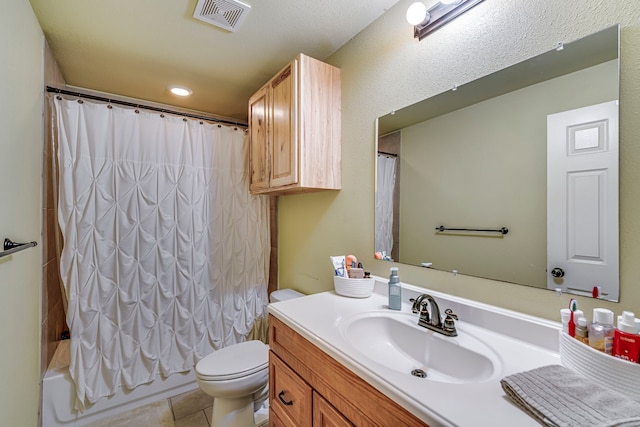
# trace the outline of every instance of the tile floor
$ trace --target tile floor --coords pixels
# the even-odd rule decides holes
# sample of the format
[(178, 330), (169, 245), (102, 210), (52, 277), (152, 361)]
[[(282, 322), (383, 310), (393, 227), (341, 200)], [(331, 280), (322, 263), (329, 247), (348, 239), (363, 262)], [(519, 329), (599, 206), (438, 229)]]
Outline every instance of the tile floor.
[[(200, 427), (211, 427), (211, 416), (213, 399), (198, 389), (172, 397), (155, 402), (96, 423), (89, 424), (87, 427)], [(268, 423), (260, 422), (259, 426), (266, 426)]]

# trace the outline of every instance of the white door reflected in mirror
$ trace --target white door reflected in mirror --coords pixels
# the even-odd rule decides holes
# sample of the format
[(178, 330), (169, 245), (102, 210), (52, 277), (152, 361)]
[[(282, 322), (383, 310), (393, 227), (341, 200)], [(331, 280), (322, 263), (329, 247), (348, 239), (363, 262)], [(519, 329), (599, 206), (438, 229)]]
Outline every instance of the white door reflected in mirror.
[[(617, 301), (619, 289), (618, 265), (619, 261), (618, 196), (618, 100), (549, 115), (547, 119), (547, 187), (547, 255), (548, 289), (560, 288), (564, 291), (592, 297), (594, 288), (598, 289), (598, 298)], [(562, 275), (553, 272), (563, 271)]]

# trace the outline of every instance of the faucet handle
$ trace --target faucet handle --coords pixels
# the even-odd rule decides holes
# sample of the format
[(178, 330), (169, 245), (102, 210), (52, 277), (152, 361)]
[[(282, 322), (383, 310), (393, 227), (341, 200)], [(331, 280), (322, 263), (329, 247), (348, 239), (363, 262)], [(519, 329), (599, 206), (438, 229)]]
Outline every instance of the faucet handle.
[(458, 316), (450, 309), (446, 309), (444, 313), (445, 313), (446, 316), (444, 320), (443, 329), (451, 334), (450, 336), (455, 336), (458, 334), (457, 333), (454, 320), (458, 320)]
[(448, 308), (444, 311), (444, 313), (447, 318), (451, 318), (457, 320), (458, 320), (458, 316), (454, 313), (452, 309)]
[(412, 304), (412, 313), (417, 314), (419, 313), (422, 314), (428, 311), (427, 307), (426, 306), (426, 302), (423, 301), (425, 296), (426, 295), (421, 295), (417, 297), (419, 298), (410, 298), (409, 300)]
[(419, 303), (417, 303), (415, 298), (410, 298), (409, 300), (412, 305), (412, 311), (415, 315), (416, 314), (419, 312)]

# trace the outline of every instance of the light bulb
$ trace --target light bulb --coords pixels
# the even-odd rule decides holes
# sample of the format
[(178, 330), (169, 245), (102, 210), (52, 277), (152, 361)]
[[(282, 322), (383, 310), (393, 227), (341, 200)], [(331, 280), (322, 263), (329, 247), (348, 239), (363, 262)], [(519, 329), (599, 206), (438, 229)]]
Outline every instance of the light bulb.
[(414, 25), (418, 25), (424, 21), (427, 14), (427, 9), (424, 3), (420, 2), (414, 2), (408, 9), (406, 14), (406, 18), (409, 24)]
[(181, 96), (188, 96), (192, 94), (192, 90), (188, 88), (180, 86), (175, 86), (175, 85), (169, 87), (170, 92), (176, 95)]

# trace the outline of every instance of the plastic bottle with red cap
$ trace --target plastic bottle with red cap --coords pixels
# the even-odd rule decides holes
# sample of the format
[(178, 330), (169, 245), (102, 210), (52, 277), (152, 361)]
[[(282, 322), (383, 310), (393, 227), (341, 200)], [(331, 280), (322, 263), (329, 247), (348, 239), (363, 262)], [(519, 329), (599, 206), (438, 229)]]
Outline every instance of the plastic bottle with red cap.
[(638, 332), (635, 320), (635, 316), (633, 312), (623, 311), (622, 316), (618, 316), (618, 321), (617, 328), (614, 332), (613, 351), (613, 356), (633, 362), (638, 363), (640, 359), (640, 336)]

